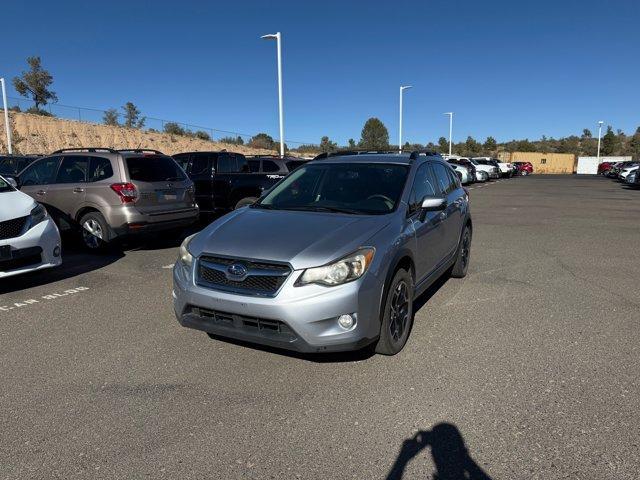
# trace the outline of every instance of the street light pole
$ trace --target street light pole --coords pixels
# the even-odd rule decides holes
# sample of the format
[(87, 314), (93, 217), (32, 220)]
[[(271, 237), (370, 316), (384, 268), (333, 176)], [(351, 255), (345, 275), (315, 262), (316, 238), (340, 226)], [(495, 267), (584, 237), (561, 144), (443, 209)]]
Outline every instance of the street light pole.
[(597, 156), (597, 163), (599, 166), (600, 162), (600, 158), (601, 138), (601, 134), (602, 126), (604, 122), (603, 121), (599, 121), (598, 124), (599, 129), (598, 130), (598, 137)]
[(449, 121), (449, 156), (453, 155), (452, 154), (452, 125), (453, 113), (455, 112), (447, 112), (443, 114), (450, 116)]
[(399, 153), (402, 153), (402, 132), (403, 112), (403, 94), (404, 90), (412, 88), (412, 86), (400, 86), (399, 110)]
[(277, 43), (277, 58), (278, 80), (279, 117), (280, 148), (280, 156), (283, 157), (285, 153), (284, 148), (284, 130), (283, 107), (283, 97), (282, 74), (282, 65), (281, 42), (281, 32), (276, 32), (278, 33), (265, 35), (260, 38), (265, 39), (275, 39)]
[(0, 78), (0, 82), (1, 86), (3, 103), (5, 124), (6, 133), (7, 141), (7, 146), (8, 154), (11, 155), (12, 153), (12, 148), (11, 131), (9, 123), (9, 119), (8, 108), (6, 93), (5, 82), (4, 78)]

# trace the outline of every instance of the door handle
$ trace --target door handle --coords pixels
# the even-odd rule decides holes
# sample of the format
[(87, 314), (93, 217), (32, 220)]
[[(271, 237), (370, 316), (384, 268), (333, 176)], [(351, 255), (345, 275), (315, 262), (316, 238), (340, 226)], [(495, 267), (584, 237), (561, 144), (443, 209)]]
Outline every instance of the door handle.
[(46, 191), (42, 190), (38, 190), (36, 193), (36, 195), (41, 196), (46, 195)]
[(84, 188), (81, 188), (77, 187), (73, 189), (73, 193), (82, 193), (84, 192)]

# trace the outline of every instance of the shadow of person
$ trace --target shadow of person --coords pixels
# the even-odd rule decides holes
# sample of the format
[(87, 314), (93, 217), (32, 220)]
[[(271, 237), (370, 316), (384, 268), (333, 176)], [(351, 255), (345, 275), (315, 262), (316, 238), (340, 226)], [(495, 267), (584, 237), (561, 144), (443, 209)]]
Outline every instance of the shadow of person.
[(437, 480), (491, 480), (490, 476), (485, 473), (470, 456), (460, 432), (454, 425), (447, 423), (440, 423), (428, 431), (420, 431), (415, 436), (404, 441), (401, 450), (388, 475), (386, 480), (398, 480), (402, 478), (408, 463), (424, 449), (430, 447), (435, 470), (432, 479)]

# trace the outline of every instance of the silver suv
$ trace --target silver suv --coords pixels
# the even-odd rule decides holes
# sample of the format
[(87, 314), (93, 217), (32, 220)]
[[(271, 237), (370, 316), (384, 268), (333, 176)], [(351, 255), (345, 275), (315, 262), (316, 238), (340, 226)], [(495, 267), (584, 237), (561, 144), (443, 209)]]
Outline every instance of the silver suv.
[(352, 350), (372, 345), (378, 353), (391, 355), (401, 351), (413, 326), (413, 300), (448, 270), (455, 277), (465, 277), (468, 268), (472, 229), (468, 195), (454, 171), (439, 155), (427, 152), (414, 152), (410, 154), (344, 152), (318, 158), (297, 169), (277, 184), (254, 204), (229, 213), (183, 243), (173, 273), (174, 281), (173, 294), (175, 315), (182, 325), (220, 336), (306, 352), (318, 352)]
[(106, 148), (77, 148), (59, 150), (32, 163), (16, 176), (19, 189), (44, 205), (61, 229), (80, 228), (84, 245), (91, 250), (100, 249), (117, 238), (128, 234), (161, 230), (186, 226), (197, 220), (199, 211), (194, 199), (193, 183), (172, 158), (154, 150), (114, 150)]

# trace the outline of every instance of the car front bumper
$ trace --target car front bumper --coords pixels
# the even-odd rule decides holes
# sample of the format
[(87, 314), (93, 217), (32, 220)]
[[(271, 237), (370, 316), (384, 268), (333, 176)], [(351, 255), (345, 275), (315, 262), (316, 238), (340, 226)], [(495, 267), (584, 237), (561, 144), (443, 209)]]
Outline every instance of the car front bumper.
[(60, 235), (57, 227), (51, 218), (47, 218), (20, 236), (15, 238), (0, 240), (0, 246), (9, 246), (12, 253), (12, 258), (0, 262), (0, 279), (28, 272), (59, 266), (62, 262), (60, 250), (61, 246)]
[[(380, 308), (383, 284), (372, 272), (368, 272), (359, 280), (335, 287), (323, 287), (315, 284), (296, 288), (294, 284), (302, 271), (293, 271), (275, 297), (270, 298), (229, 293), (202, 287), (195, 283), (194, 268), (188, 270), (178, 262), (173, 271), (173, 302), (175, 314), (181, 325), (224, 337), (303, 352), (323, 352), (356, 350), (376, 341), (380, 331)], [(356, 323), (349, 331), (339, 326), (337, 319), (344, 314), (355, 315)]]

